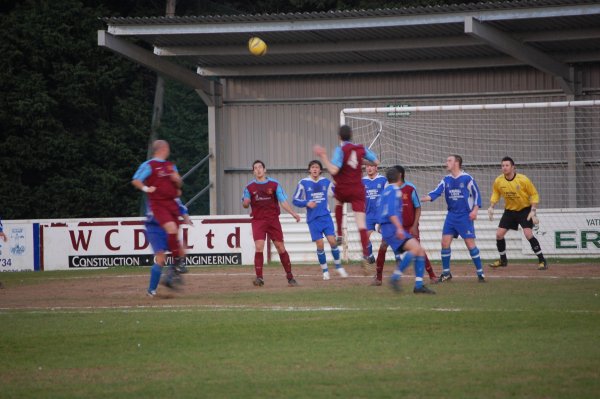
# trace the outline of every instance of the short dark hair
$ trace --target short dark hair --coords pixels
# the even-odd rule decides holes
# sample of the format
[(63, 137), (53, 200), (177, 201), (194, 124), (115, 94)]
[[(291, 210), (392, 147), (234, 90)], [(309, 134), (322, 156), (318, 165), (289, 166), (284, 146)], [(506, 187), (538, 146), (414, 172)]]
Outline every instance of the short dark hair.
[(350, 141), (352, 138), (352, 129), (350, 126), (346, 125), (341, 125), (343, 126), (340, 126), (338, 134), (341, 140), (344, 141)]
[(500, 162), (509, 161), (513, 167), (515, 164), (512, 158), (508, 156), (505, 156), (505, 157), (501, 159), (503, 160)]
[(310, 168), (314, 165), (318, 165), (321, 171), (323, 170), (323, 166), (321, 162), (318, 160), (313, 160), (309, 162), (308, 167), (309, 172), (310, 170)]
[(402, 181), (406, 180), (405, 179), (405, 170), (403, 166), (399, 165), (395, 165), (394, 167), (400, 174)]
[(462, 167), (463, 160), (461, 156), (459, 155), (454, 155), (456, 154), (452, 155), (459, 164), (459, 167)]
[(266, 169), (266, 167), (263, 161), (259, 160), (255, 160), (252, 165), (252, 170), (253, 170), (255, 165), (258, 163), (262, 165), (262, 167)]
[(398, 180), (400, 175), (400, 171), (395, 167), (391, 167), (386, 170), (386, 177), (389, 183), (396, 183)]

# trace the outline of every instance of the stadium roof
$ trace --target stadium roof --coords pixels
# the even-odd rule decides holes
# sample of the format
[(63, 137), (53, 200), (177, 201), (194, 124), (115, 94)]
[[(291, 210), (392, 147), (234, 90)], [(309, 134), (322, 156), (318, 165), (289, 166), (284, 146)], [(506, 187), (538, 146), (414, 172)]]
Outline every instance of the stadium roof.
[[(152, 68), (207, 92), (211, 90), (209, 81), (198, 76), (239, 76), (337, 74), (457, 69), (528, 65), (555, 76), (567, 93), (572, 94), (577, 91), (574, 65), (600, 61), (600, 5), (598, 1), (524, 0), (517, 1), (387, 9), (275, 14), (134, 18), (105, 18), (108, 27), (107, 31), (99, 31), (99, 44)], [(260, 37), (268, 43), (268, 53), (261, 57), (252, 56), (245, 45), (252, 35)], [(197, 73), (190, 76), (180, 67), (164, 60), (175, 57), (184, 58), (198, 66)], [(144, 42), (153, 49), (153, 54), (135, 45), (125, 38)]]

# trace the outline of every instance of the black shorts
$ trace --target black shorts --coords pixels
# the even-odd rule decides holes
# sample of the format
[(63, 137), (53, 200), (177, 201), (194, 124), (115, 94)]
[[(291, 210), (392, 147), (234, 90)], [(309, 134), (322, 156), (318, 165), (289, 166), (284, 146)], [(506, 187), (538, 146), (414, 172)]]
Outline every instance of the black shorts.
[(506, 208), (500, 220), (498, 227), (511, 230), (518, 230), (518, 226), (521, 225), (522, 228), (533, 228), (534, 225), (532, 220), (527, 220), (527, 217), (531, 211), (531, 207), (528, 207), (518, 211), (508, 210)]

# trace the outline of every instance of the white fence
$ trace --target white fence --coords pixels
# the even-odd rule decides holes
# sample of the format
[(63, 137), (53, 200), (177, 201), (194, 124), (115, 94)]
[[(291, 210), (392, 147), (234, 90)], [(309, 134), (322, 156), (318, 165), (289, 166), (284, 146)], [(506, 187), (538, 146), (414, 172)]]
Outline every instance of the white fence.
[[(4, 231), (8, 238), (7, 242), (0, 241), (0, 271), (23, 271), (80, 269), (126, 265), (147, 266), (155, 262), (145, 234), (142, 218), (111, 218), (101, 219), (4, 221)], [(231, 215), (227, 216), (193, 216), (194, 226), (183, 226), (180, 237), (191, 265), (253, 265), (254, 249), (249, 215)], [(536, 233), (545, 254), (551, 257), (593, 258), (600, 265), (600, 208), (583, 209), (556, 209), (539, 211), (540, 226)], [(306, 222), (296, 223), (289, 215), (282, 215), (281, 220), (285, 237), (286, 247), (293, 263), (316, 263), (316, 246), (311, 240)], [(431, 260), (439, 260), (440, 242), (445, 212), (424, 212), (421, 221), (421, 241)], [(483, 259), (489, 260), (497, 258), (495, 232), (501, 212), (497, 210), (496, 221), (489, 222), (486, 211), (482, 210), (476, 223), (477, 243)], [(506, 235), (508, 259), (535, 259), (529, 244), (524, 238), (521, 231), (511, 231)], [(345, 259), (359, 260), (361, 252), (358, 233), (351, 214), (347, 223), (348, 240), (343, 249)], [(461, 238), (452, 243), (452, 258), (465, 260), (470, 258)], [(380, 236), (374, 232), (372, 239), (375, 252), (379, 248)], [(279, 261), (275, 248), (271, 244), (271, 260)], [(393, 259), (392, 251), (388, 251), (388, 259)]]
[[(600, 258), (600, 208), (588, 208), (586, 209), (557, 209), (539, 210), (540, 226), (535, 232), (545, 254), (551, 257), (563, 257)], [(303, 220), (298, 224), (288, 215), (282, 215), (281, 220), (287, 249), (293, 263), (316, 263), (316, 246), (311, 240), (307, 225)], [(446, 212), (423, 212), (420, 226), (421, 242), (431, 260), (440, 260), (441, 234)], [(486, 209), (481, 209), (475, 224), (477, 237), (476, 241), (483, 259), (490, 260), (498, 258), (495, 234), (502, 211), (496, 208), (494, 221), (489, 221)], [(510, 231), (505, 235), (508, 259), (535, 259), (529, 244), (524, 238), (522, 231)], [(362, 255), (359, 235), (355, 225), (352, 212), (348, 216), (348, 238), (344, 250), (345, 259), (358, 260)], [(462, 239), (458, 238), (452, 242), (452, 259), (459, 260), (471, 259)], [(372, 241), (375, 254), (382, 238), (378, 233), (373, 233)], [(275, 248), (271, 246), (272, 260), (278, 261)], [(387, 253), (387, 259), (393, 260), (392, 250)], [(324, 246), (328, 254), (328, 244)]]

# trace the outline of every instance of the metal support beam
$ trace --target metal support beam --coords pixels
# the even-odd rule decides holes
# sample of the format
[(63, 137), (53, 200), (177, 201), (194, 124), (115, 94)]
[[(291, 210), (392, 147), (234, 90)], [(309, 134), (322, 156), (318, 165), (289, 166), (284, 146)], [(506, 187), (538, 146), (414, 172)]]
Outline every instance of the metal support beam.
[[(286, 54), (311, 54), (339, 52), (381, 51), (390, 50), (401, 50), (458, 47), (466, 47), (481, 44), (476, 38), (467, 36), (450, 36), (448, 37), (430, 37), (403, 39), (390, 39), (344, 42), (346, 41), (284, 44), (274, 43), (269, 45), (269, 55)], [(158, 46), (154, 48), (154, 54), (161, 56), (233, 56), (248, 55), (247, 45), (221, 46), (194, 46), (184, 45), (182, 46)], [(578, 30), (574, 29), (568, 30), (556, 30), (540, 32), (520, 32), (516, 38), (523, 43), (530, 42), (546, 42), (600, 39), (600, 28)]]
[(545, 31), (521, 32), (514, 34), (515, 37), (523, 42), (546, 42), (586, 40), (593, 40), (600, 39), (600, 28), (589, 28), (587, 29), (568, 29), (564, 30), (554, 29), (550, 31)]
[(183, 180), (184, 180), (190, 175), (193, 173), (207, 161), (209, 160), (209, 159), (212, 155), (212, 153), (210, 153), (207, 155), (200, 161), (184, 174), (181, 178)]
[(207, 93), (202, 98), (208, 106), (212, 105), (211, 97), (215, 94), (212, 90), (216, 87), (209, 80), (187, 69), (161, 58), (146, 50), (128, 41), (110, 34), (103, 30), (98, 30), (98, 45), (109, 49), (164, 76), (175, 80), (202, 92)]
[(386, 72), (427, 71), (445, 69), (465, 69), (506, 66), (519, 66), (524, 64), (511, 57), (504, 56), (476, 59), (451, 59), (438, 61), (434, 60), (402, 61), (394, 62), (338, 64), (303, 64), (299, 65), (247, 66), (209, 67), (197, 68), (200, 74), (206, 76), (217, 76), (224, 77), (239, 76), (300, 75), (323, 74), (371, 73)]
[[(406, 39), (389, 39), (362, 41), (317, 42), (309, 43), (280, 44), (276, 43), (269, 45), (268, 55), (307, 54), (312, 54), (338, 52), (351, 52), (397, 50), (424, 49), (435, 48), (472, 46), (481, 44), (477, 39), (466, 36), (452, 36), (448, 37), (414, 38)], [(245, 45), (216, 47), (206, 46), (163, 46), (155, 47), (154, 52), (158, 56), (199, 56), (208, 55), (231, 56), (248, 55), (248, 49)]]
[[(442, 60), (409, 60), (393, 62), (338, 64), (264, 65), (243, 66), (203, 67), (198, 67), (198, 74), (205, 76), (215, 76), (224, 77), (247, 76), (292, 75), (335, 74), (393, 72), (426, 71), (484, 68), (522, 66), (527, 64), (510, 56), (499, 56), (497, 57), (448, 59)], [(600, 52), (596, 51), (564, 55), (558, 54), (554, 56), (568, 63), (585, 62), (598, 62), (600, 58)]]
[(473, 36), (485, 42), (494, 48), (540, 70), (555, 76), (558, 80), (566, 94), (575, 94), (574, 83), (572, 80), (572, 73), (568, 65), (562, 63), (542, 52), (530, 46), (524, 44), (514, 39), (508, 34), (488, 25), (483, 24), (471, 16), (466, 16), (464, 23), (464, 30), (466, 34)]
[(221, 147), (217, 145), (217, 132), (216, 130), (218, 125), (217, 116), (218, 118), (217, 107), (213, 106), (208, 106), (208, 152), (212, 155), (209, 159), (209, 171), (208, 176), (210, 184), (209, 201), (210, 215), (217, 215), (224, 211), (222, 204), (219, 203), (218, 198), (218, 192), (220, 188), (218, 173), (218, 154), (217, 150)]
[(212, 183), (210, 183), (205, 187), (193, 197), (186, 203), (185, 204), (186, 207), (188, 207), (200, 197), (208, 190), (212, 187)]

